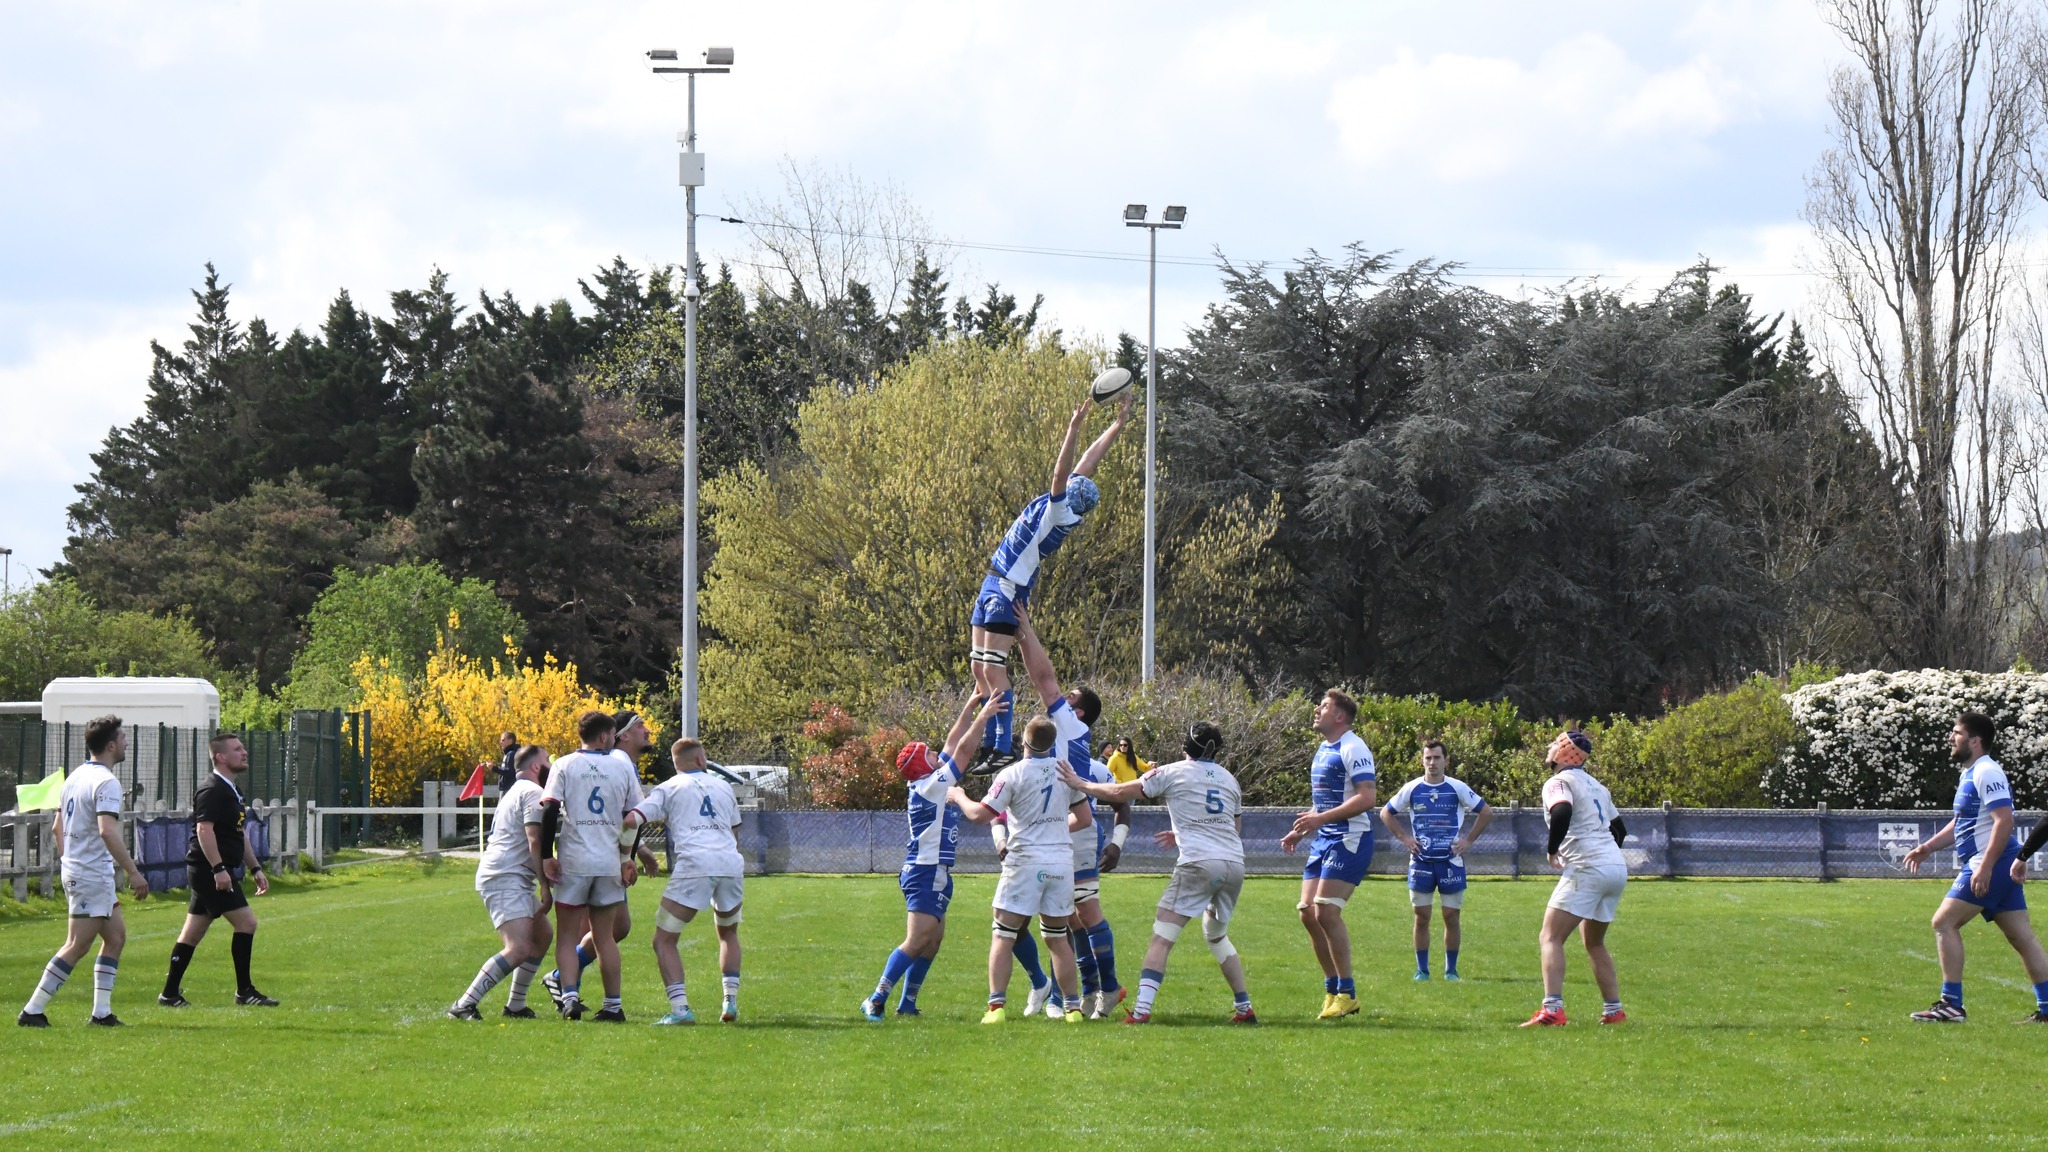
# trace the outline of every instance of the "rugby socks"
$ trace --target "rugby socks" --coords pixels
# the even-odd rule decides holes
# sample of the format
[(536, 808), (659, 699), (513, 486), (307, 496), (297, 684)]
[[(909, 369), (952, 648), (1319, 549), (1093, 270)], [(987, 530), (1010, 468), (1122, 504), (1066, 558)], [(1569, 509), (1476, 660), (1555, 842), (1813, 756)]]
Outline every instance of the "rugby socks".
[(1150, 1014), (1163, 979), (1163, 972), (1147, 968), (1141, 970), (1141, 974), (1134, 1014), (1142, 1017)]
[(1541, 1007), (1543, 1011), (1563, 1013), (1564, 1009), (1564, 1001), (1561, 995), (1554, 996), (1548, 994), (1542, 999)]
[(1337, 977), (1336, 993), (1355, 997), (1355, 981), (1352, 976)]
[(2041, 982), (2033, 985), (2037, 1003), (2037, 1010), (2048, 1011), (2048, 982)]
[(984, 745), (996, 748), (1000, 752), (1007, 754), (1013, 752), (1014, 693), (1006, 688), (1000, 695), (1002, 706), (985, 724)]
[(741, 977), (739, 972), (722, 972), (722, 982), (723, 997), (725, 1009), (729, 1012), (736, 1009), (738, 1001)]
[(1019, 931), (1013, 952), (1016, 961), (1022, 966), (1028, 977), (1033, 989), (1041, 988), (1046, 984), (1047, 978), (1041, 963), (1038, 945), (1032, 933), (1028, 931)]
[(484, 996), (498, 983), (510, 975), (514, 967), (501, 952), (492, 956), (481, 968), (458, 1002), (458, 1006), (474, 1007), (481, 1003)]
[(1417, 964), (1416, 970), (1418, 974), (1426, 976), (1429, 971), (1429, 957), (1430, 953), (1428, 949), (1420, 949), (1415, 952)]
[(677, 1014), (688, 1012), (689, 1006), (685, 980), (665, 985), (671, 1012)]
[(1101, 989), (1096, 957), (1092, 949), (1090, 937), (1085, 930), (1069, 932), (1069, 937), (1074, 946), (1081, 985), (1081, 991), (1084, 996), (1093, 994)]
[(513, 970), (510, 977), (509, 992), (506, 1007), (515, 1011), (526, 1007), (526, 997), (531, 984), (538, 973), (539, 959), (530, 960)]
[(1623, 1006), (1619, 1000), (1603, 1002), (1603, 1015), (1611, 1016), (1622, 1012)]
[(182, 979), (194, 956), (196, 945), (177, 941), (172, 948), (166, 982), (161, 995), (174, 1000), (181, 996)]
[(917, 960), (903, 953), (899, 948), (892, 950), (886, 962), (884, 970), (875, 989), (875, 996), (879, 999), (885, 999), (898, 981), (913, 969)]
[(1334, 976), (1326, 976), (1325, 981), (1326, 995), (1334, 995), (1338, 992), (1339, 986), (1339, 978)]
[(603, 999), (602, 1006), (602, 1010), (607, 1011), (622, 1011), (622, 997), (618, 996), (606, 995)]
[(1252, 1009), (1251, 997), (1247, 989), (1246, 991), (1234, 993), (1234, 1009), (1240, 1013), (1249, 1013)]
[(1964, 1006), (1962, 983), (1960, 981), (1950, 982), (1944, 981), (1941, 987), (1941, 999), (1945, 1000), (1959, 1008)]
[(576, 950), (580, 970), (587, 970), (597, 963), (597, 956), (594, 949), (594, 944), (579, 944)]
[(898, 1012), (915, 1010), (917, 998), (925, 978), (934, 960), (931, 955), (914, 959), (903, 982), (903, 992), (898, 1005)]
[(1458, 975), (1458, 949), (1446, 949), (1446, 975)]
[(1116, 978), (1115, 967), (1114, 936), (1107, 919), (1086, 930), (1086, 935), (1098, 969), (1100, 989), (1107, 992), (1115, 992), (1120, 986)]
[(60, 955), (54, 955), (45, 968), (42, 976), (24, 1011), (31, 1015), (43, 1013), (52, 998), (66, 982), (73, 969), (73, 965), (64, 961)]
[(92, 1015), (96, 1018), (107, 1016), (112, 1014), (111, 1001), (118, 968), (118, 959), (102, 955), (97, 958), (94, 967), (94, 976), (95, 988)]
[(231, 950), (239, 992), (247, 992), (253, 989), (250, 967), (253, 944), (254, 933), (234, 932), (231, 938)]

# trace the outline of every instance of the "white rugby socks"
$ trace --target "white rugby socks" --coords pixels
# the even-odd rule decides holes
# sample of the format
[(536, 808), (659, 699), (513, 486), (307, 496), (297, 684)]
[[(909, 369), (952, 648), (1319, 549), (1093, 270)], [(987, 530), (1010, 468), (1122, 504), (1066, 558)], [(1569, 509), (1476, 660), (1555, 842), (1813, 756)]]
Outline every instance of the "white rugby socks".
[(95, 984), (94, 1003), (92, 1014), (96, 1018), (112, 1015), (111, 999), (118, 968), (118, 959), (101, 956), (95, 961), (94, 972)]
[(31, 1015), (43, 1013), (50, 1001), (68, 979), (74, 967), (57, 955), (49, 961), (36, 988), (23, 1011)]

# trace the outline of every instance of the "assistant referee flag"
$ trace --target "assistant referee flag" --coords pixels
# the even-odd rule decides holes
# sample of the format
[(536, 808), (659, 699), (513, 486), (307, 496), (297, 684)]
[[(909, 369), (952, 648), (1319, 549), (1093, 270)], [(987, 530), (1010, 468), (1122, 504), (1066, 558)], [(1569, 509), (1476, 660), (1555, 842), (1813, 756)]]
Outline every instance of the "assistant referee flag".
[(483, 794), (485, 773), (487, 768), (492, 766), (480, 762), (476, 766), (458, 798), (458, 804), (481, 798)]
[(58, 806), (65, 778), (65, 773), (61, 768), (36, 784), (17, 786), (17, 812), (27, 812), (53, 809)]

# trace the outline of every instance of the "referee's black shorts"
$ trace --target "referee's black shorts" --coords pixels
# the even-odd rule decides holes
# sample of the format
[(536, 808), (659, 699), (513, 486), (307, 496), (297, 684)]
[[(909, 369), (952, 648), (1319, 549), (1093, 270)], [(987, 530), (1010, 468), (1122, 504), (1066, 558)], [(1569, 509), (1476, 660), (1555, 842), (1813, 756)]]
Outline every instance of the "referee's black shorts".
[(242, 890), (240, 879), (231, 877), (231, 886), (225, 891), (216, 889), (212, 870), (187, 865), (190, 894), (188, 909), (190, 914), (217, 918), (237, 909), (248, 907), (248, 901)]

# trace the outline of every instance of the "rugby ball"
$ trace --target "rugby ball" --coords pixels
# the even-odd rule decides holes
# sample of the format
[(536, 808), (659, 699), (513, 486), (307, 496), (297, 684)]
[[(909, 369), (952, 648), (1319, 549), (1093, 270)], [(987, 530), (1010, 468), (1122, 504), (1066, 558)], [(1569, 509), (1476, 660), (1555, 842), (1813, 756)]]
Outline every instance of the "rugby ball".
[(1095, 378), (1090, 388), (1091, 399), (1098, 404), (1107, 403), (1121, 397), (1130, 387), (1134, 377), (1129, 370), (1121, 367), (1112, 367), (1104, 371)]

